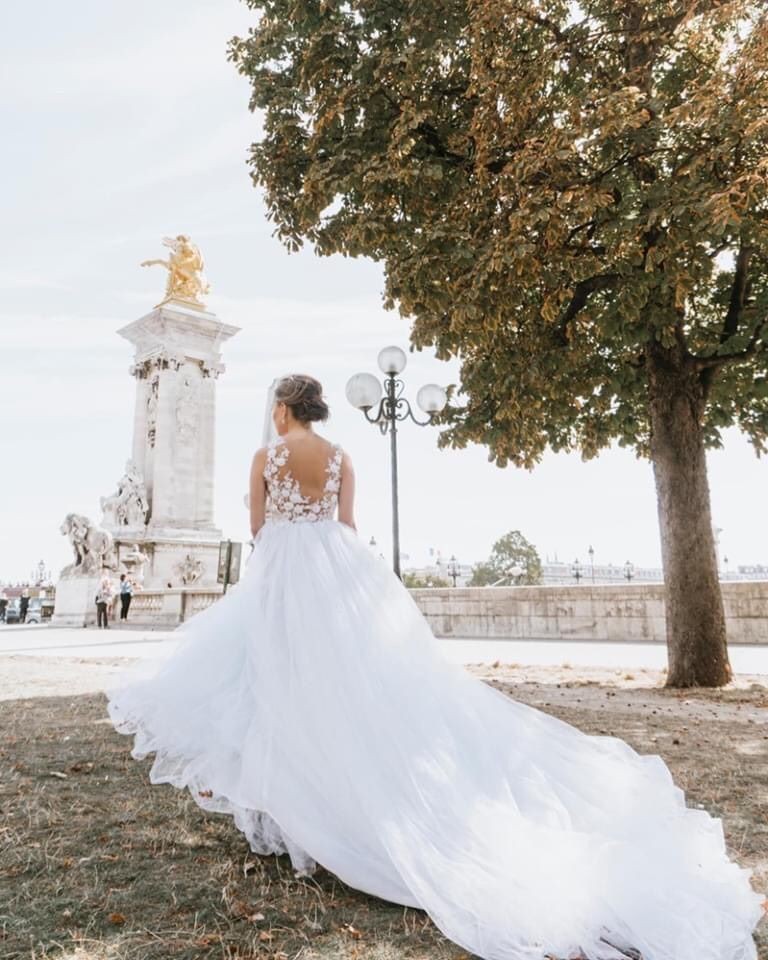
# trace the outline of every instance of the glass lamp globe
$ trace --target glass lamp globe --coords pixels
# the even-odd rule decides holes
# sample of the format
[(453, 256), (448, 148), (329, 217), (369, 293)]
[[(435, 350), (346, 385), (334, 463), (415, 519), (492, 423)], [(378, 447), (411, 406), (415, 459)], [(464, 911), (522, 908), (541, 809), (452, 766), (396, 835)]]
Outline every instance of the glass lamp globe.
[(400, 348), (396, 346), (384, 347), (379, 353), (378, 358), (378, 364), (383, 373), (390, 375), (395, 375), (400, 373), (405, 368), (407, 360), (405, 352)]
[(367, 373), (358, 373), (348, 380), (345, 391), (347, 399), (351, 405), (360, 410), (367, 410), (376, 405), (382, 396), (382, 385), (374, 375)]
[(447, 400), (446, 391), (440, 386), (436, 384), (427, 384), (420, 388), (417, 394), (417, 402), (420, 408), (426, 413), (430, 415), (437, 414), (445, 407)]

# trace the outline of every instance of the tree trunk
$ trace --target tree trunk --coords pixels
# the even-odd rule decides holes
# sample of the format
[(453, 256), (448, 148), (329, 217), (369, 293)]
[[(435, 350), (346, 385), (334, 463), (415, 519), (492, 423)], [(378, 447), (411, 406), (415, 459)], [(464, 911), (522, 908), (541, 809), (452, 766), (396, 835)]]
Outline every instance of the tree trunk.
[(667, 348), (653, 342), (646, 351), (650, 391), (649, 402), (651, 433), (650, 448), (656, 486), (666, 595), (666, 630), (669, 662), (667, 687), (720, 686), (731, 680), (731, 670), (727, 652), (724, 611), (717, 566), (705, 453), (701, 424), (705, 401), (705, 389), (695, 362), (682, 345)]

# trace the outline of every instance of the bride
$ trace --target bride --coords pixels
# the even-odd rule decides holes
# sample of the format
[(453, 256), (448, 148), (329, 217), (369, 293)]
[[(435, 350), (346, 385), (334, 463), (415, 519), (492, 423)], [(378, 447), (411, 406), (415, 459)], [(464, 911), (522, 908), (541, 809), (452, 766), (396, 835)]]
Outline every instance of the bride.
[(231, 815), (255, 853), (288, 853), (297, 875), (310, 875), (319, 863), (352, 887), (392, 902), (424, 909), (447, 937), (485, 960), (542, 960), (547, 957), (599, 960), (755, 960), (752, 932), (761, 917), (761, 896), (750, 886), (749, 873), (728, 858), (720, 819), (688, 807), (660, 756), (641, 756), (619, 738), (590, 735), (495, 690), (446, 660), (408, 591), (355, 534), (353, 465), (347, 453), (315, 433), (312, 424), (329, 416), (319, 382), (308, 376), (288, 376), (277, 382), (273, 415), (278, 437), (254, 455), (250, 481), (250, 510), (254, 548), (241, 581), (218, 602), (176, 629), (181, 642), (165, 660), (136, 667), (108, 694), (110, 718), (119, 732), (134, 735), (133, 757), (155, 753), (149, 779), (187, 789), (202, 808)]

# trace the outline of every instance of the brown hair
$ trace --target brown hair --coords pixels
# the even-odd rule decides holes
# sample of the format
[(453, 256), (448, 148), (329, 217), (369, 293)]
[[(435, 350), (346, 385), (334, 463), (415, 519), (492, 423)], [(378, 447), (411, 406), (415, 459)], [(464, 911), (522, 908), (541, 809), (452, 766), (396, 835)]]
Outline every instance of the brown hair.
[(275, 401), (285, 403), (295, 418), (301, 422), (306, 423), (314, 421), (326, 421), (329, 415), (329, 408), (322, 395), (322, 385), (318, 380), (308, 375), (292, 375), (281, 378), (278, 382), (275, 389)]

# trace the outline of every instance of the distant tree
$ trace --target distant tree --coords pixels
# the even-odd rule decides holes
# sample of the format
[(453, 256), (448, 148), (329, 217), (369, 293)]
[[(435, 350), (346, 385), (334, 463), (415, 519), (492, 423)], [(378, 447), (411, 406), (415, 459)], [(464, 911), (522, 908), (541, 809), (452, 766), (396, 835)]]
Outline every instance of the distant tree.
[[(489, 586), (503, 579), (506, 583), (537, 584), (541, 582), (542, 569), (540, 557), (535, 547), (516, 529), (510, 532), (495, 542), (489, 561), (478, 563), (473, 569), (473, 574), (467, 586)], [(514, 568), (520, 568), (523, 572), (515, 577), (513, 573)]]
[(450, 586), (449, 581), (436, 575), (428, 574), (421, 578), (416, 574), (412, 572), (405, 572), (402, 579), (404, 585), (409, 588), (427, 588), (446, 587)]
[(393, 0), (245, 0), (263, 15), (248, 37), (232, 41), (231, 56), (253, 85), (251, 108), (264, 110), (264, 136), (251, 150), (252, 176), (262, 188), (278, 237), (293, 250), (307, 240), (323, 255), (367, 256), (384, 264), (385, 304), (412, 318), (414, 346), (434, 345), (440, 358), (461, 357), (460, 386), (443, 416), (442, 445), (486, 444), (494, 461), (532, 467), (547, 449), (580, 451), (588, 459), (615, 441), (653, 460), (666, 586), (669, 686), (718, 685), (730, 679), (723, 608), (715, 556), (705, 451), (720, 444), (722, 429), (738, 424), (760, 452), (768, 448), (768, 16), (764, 2), (716, 0), (482, 0), (424, 0), (417, 4)]

